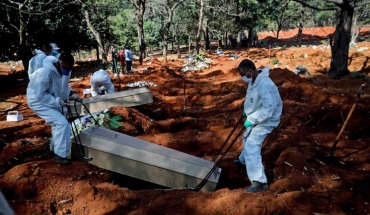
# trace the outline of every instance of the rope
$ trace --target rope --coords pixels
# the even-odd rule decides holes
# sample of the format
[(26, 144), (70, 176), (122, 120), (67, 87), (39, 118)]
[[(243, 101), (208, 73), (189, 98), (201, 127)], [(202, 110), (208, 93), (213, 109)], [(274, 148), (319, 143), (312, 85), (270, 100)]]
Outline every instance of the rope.
[(229, 140), (230, 138), (233, 134), (240, 123), (242, 121), (243, 117), (242, 115), (237, 122), (237, 123), (234, 127), (233, 129), (224, 142), (220, 148), (216, 153), (212, 160), (213, 161), (215, 161), (222, 151)]
[[(81, 158), (85, 160), (90, 161), (92, 160), (92, 158), (88, 158), (86, 157), (84, 149), (82, 145), (80, 137), (78, 134), (77, 129), (72, 111), (72, 107), (68, 105), (67, 108), (68, 112), (68, 116), (71, 121), (70, 122), (72, 133), (75, 141), (77, 145), (77, 149)], [(81, 102), (80, 103), (83, 107), (93, 119), (96, 125), (100, 126), (98, 122), (88, 109), (84, 103), (83, 104), (82, 99), (77, 99), (79, 100), (74, 100), (73, 105), (76, 114), (77, 112), (77, 102)], [(78, 118), (81, 123), (81, 118), (79, 114), (78, 114), (77, 118)]]
[(205, 177), (195, 188), (190, 188), (187, 184), (186, 187), (193, 190), (198, 191), (207, 183), (209, 178), (218, 167), (226, 155), (232, 147), (238, 138), (244, 130), (244, 127), (242, 128), (234, 138), (230, 144), (223, 153), (220, 152), (222, 152), (230, 138), (232, 136), (236, 129), (239, 125), (243, 118), (243, 116), (241, 116), (237, 123), (234, 127), (232, 131), (230, 133), (223, 144), (220, 148), (216, 153), (212, 160), (213, 161), (215, 161), (220, 155), (221, 154), (221, 156), (215, 163), (212, 168)]
[(213, 173), (216, 169), (223, 160), (228, 151), (229, 151), (236, 141), (241, 134), (244, 130), (244, 128), (242, 128), (228, 147), (224, 152), (220, 158), (215, 163), (213, 167), (206, 176), (194, 189), (195, 191), (199, 191), (208, 181), (209, 178)]

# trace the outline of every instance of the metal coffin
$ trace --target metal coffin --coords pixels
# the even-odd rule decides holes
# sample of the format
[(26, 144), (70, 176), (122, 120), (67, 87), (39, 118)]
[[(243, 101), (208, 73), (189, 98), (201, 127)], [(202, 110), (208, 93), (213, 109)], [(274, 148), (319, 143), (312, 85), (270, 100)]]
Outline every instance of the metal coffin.
[[(203, 159), (152, 143), (120, 133), (101, 127), (92, 127), (83, 131), (79, 134), (86, 157), (94, 158), (90, 163), (104, 169), (108, 170), (170, 188), (183, 189), (188, 185), (192, 188), (201, 183), (214, 166), (214, 162)], [(209, 192), (215, 190), (221, 173), (221, 168), (217, 167), (200, 191)], [(78, 159), (80, 157), (76, 150), (76, 144), (73, 144), (72, 152), (72, 156)]]
[[(151, 93), (148, 88), (142, 87), (144, 88), (140, 88), (134, 89), (117, 92), (111, 94), (107, 94), (94, 97), (86, 98), (83, 99), (82, 102), (91, 113), (101, 111), (109, 108), (115, 106), (120, 106), (129, 107), (136, 106), (153, 102), (153, 98)], [(81, 104), (77, 102), (76, 105), (76, 109), (79, 115), (86, 115), (87, 113), (84, 107), (83, 109)], [(74, 101), (70, 101), (70, 106), (74, 106)]]

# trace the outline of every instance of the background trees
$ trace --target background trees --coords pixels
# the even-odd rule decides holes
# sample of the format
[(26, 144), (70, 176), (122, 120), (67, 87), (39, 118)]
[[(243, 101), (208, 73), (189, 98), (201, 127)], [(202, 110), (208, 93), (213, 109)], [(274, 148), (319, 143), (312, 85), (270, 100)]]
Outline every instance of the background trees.
[(31, 50), (43, 43), (56, 42), (62, 49), (74, 51), (83, 50), (97, 50), (97, 58), (101, 57), (104, 63), (108, 61), (108, 54), (112, 46), (121, 47), (129, 44), (142, 61), (145, 51), (139, 48), (144, 40), (148, 49), (159, 48), (166, 59), (170, 43), (180, 56), (181, 45), (189, 47), (189, 52), (199, 53), (201, 49), (207, 50), (211, 48), (211, 41), (218, 41), (217, 48), (240, 48), (242, 38), (246, 37), (248, 46), (256, 45), (257, 40), (255, 36), (258, 31), (275, 31), (278, 45), (279, 32), (286, 29), (297, 28), (297, 45), (300, 44), (303, 28), (317, 26), (336, 25), (336, 30), (331, 41), (332, 56), (331, 67), (329, 73), (330, 77), (339, 78), (348, 74), (347, 63), (349, 44), (356, 41), (360, 27), (369, 23), (370, 0), (286, 0), (282, 1), (274, 0), (165, 0), (74, 0), (57, 1), (35, 0), (5, 0), (0, 3), (0, 36), (2, 40), (0, 48), (0, 60), (20, 59), (26, 62), (32, 55)]

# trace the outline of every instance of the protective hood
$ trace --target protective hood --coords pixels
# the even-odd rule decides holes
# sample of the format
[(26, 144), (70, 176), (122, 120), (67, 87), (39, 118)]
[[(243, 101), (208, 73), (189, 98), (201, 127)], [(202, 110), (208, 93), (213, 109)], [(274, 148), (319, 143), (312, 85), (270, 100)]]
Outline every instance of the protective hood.
[(269, 76), (269, 72), (270, 68), (269, 66), (266, 67), (262, 69), (259, 69), (259, 73), (257, 77), (256, 78), (256, 79), (251, 87), (252, 88), (256, 87), (259, 83), (264, 77), (268, 77)]
[(58, 72), (56, 66), (55, 68), (54, 63), (57, 63), (58, 61), (58, 59), (56, 57), (52, 56), (47, 56), (43, 61), (43, 66), (48, 68), (56, 72)]
[(38, 49), (36, 49), (34, 50), (36, 55), (39, 54), (44, 54), (44, 52)]

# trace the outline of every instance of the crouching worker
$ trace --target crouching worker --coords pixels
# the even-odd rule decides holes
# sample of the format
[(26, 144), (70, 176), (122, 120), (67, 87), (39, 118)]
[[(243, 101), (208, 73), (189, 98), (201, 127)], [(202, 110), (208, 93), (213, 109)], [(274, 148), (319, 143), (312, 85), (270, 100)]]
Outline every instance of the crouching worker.
[(243, 115), (247, 116), (244, 125), (246, 129), (243, 135), (243, 148), (238, 160), (234, 160), (234, 163), (245, 165), (248, 177), (251, 182), (251, 186), (243, 192), (249, 193), (268, 190), (268, 184), (263, 165), (261, 153), (262, 144), (267, 136), (269, 134), (279, 125), (282, 112), (282, 101), (277, 87), (269, 77), (269, 72), (270, 68), (266, 67), (262, 69), (256, 69), (255, 64), (249, 60), (245, 59), (238, 65), (238, 71), (242, 80), (248, 84), (247, 92), (244, 106)]
[(79, 96), (73, 92), (69, 86), (69, 82), (74, 62), (74, 57), (69, 53), (62, 53), (59, 58), (59, 59), (53, 56), (47, 56), (43, 61), (43, 66), (30, 75), (30, 81), (27, 88), (27, 101), (28, 105), (37, 115), (45, 120), (52, 127), (52, 139), (50, 143), (50, 148), (54, 153), (53, 161), (59, 164), (69, 164), (68, 156), (70, 155), (70, 144), (71, 130), (70, 125), (66, 117), (67, 109), (67, 99), (79, 99)]
[[(114, 85), (111, 80), (109, 74), (105, 71), (101, 69), (97, 71), (91, 76), (90, 82), (91, 86), (91, 96), (93, 97), (103, 94), (103, 92), (104, 90), (106, 94), (109, 94), (114, 93)], [(104, 87), (103, 90), (99, 87), (103, 86)]]

